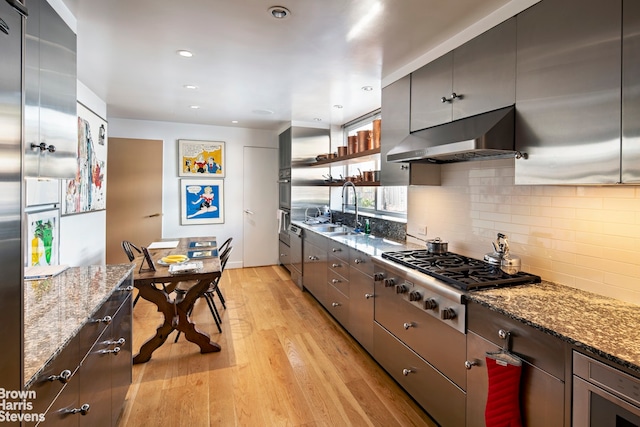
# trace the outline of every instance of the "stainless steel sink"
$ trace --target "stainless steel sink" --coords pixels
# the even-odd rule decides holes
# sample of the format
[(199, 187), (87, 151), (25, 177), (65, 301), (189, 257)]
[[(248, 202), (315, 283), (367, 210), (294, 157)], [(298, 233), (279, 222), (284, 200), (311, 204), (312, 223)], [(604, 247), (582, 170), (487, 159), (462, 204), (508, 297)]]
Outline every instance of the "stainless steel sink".
[(322, 233), (324, 233), (337, 232), (342, 231), (343, 227), (338, 225), (332, 224), (318, 224), (316, 225), (312, 225), (311, 228), (315, 231)]

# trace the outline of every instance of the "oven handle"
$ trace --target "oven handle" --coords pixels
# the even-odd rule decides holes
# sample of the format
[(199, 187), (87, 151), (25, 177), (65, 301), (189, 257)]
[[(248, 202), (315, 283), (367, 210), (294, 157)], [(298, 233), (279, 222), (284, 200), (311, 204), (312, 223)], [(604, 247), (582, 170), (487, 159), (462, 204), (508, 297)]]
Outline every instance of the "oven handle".
[(572, 427), (590, 427), (590, 393), (593, 393), (640, 418), (640, 408), (637, 407), (618, 397), (595, 385), (590, 383), (573, 374), (573, 407), (572, 414), (573, 422)]

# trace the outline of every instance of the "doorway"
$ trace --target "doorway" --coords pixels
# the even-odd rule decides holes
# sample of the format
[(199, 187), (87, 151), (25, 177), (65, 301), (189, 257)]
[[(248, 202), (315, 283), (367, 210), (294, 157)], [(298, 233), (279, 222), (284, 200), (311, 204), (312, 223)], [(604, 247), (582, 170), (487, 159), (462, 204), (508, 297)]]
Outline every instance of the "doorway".
[(253, 147), (244, 147), (243, 166), (244, 173), (243, 186), (243, 253), (244, 267), (251, 267), (277, 264), (279, 260), (278, 241), (278, 220), (277, 216), (278, 200), (278, 166), (277, 149), (273, 148)]
[(121, 246), (122, 240), (129, 240), (137, 246), (143, 246), (162, 237), (163, 140), (116, 138), (110, 137), (108, 155), (108, 178), (106, 212), (106, 264), (112, 264), (129, 262)]

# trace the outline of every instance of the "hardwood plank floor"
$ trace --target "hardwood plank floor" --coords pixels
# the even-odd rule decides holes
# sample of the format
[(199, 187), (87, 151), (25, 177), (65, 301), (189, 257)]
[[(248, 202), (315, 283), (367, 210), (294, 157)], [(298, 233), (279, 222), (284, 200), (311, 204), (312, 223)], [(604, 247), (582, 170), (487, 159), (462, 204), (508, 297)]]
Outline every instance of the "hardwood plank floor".
[[(163, 346), (154, 353), (150, 362), (133, 366), (133, 382), (128, 393), (119, 426), (309, 426), (432, 426), (436, 425), (369, 355), (317, 302), (309, 293), (300, 291), (290, 279), (287, 271), (278, 266), (263, 267), (226, 270), (220, 283), (228, 306), (225, 311), (217, 300), (222, 318), (222, 334), (218, 333), (205, 301), (197, 301), (192, 317), (199, 329), (208, 333), (222, 348), (221, 352), (201, 355), (196, 345), (185, 340), (184, 335), (174, 344), (175, 331)], [(133, 310), (133, 346), (135, 354), (146, 340), (153, 335), (162, 318), (152, 304), (141, 299)]]

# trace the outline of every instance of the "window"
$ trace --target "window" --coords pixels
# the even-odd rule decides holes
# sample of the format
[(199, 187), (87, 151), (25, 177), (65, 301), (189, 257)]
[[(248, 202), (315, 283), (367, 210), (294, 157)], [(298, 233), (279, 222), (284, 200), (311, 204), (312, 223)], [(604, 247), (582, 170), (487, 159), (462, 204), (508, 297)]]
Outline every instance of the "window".
[[(380, 215), (400, 217), (406, 217), (407, 204), (407, 186), (401, 186), (385, 187), (383, 186), (357, 186), (358, 200), (358, 207), (360, 212), (368, 212), (374, 215)], [(335, 176), (359, 176), (365, 171), (380, 171), (380, 156), (377, 156), (371, 160), (361, 161), (354, 159), (349, 165), (337, 168), (331, 172)], [(347, 139), (349, 135), (357, 135), (358, 130), (372, 130), (372, 126), (373, 120), (380, 118), (380, 112), (376, 111), (362, 118), (343, 126), (343, 135), (344, 139), (343, 144), (347, 146)], [(349, 192), (347, 204), (351, 205), (354, 203), (353, 196), (353, 192)]]

